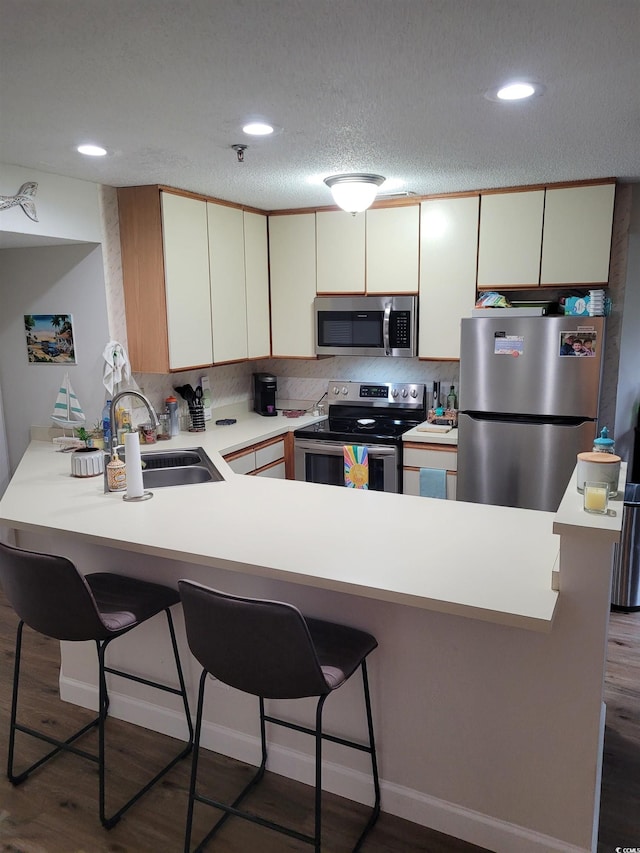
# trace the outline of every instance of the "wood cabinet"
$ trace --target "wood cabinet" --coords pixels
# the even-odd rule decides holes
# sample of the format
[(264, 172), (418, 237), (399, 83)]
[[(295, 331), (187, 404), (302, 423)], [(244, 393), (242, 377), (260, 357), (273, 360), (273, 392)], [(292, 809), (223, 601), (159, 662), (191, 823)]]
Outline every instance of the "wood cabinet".
[(543, 239), (542, 248), (541, 284), (547, 286), (572, 284), (576, 285), (601, 286), (608, 285), (615, 192), (615, 183), (564, 188), (547, 188), (546, 195)]
[[(269, 439), (233, 453), (228, 454), (223, 457), (235, 473), (259, 476), (264, 476), (282, 479), (287, 477), (288, 461), (287, 447), (292, 434), (288, 433), (286, 435)], [(293, 478), (292, 471), (289, 478)]]
[(486, 194), (481, 195), (478, 270), (478, 289), (503, 289), (568, 286), (579, 287), (607, 286), (608, 282), (615, 192), (615, 182), (607, 182), (566, 187), (548, 187), (539, 189)]
[(403, 494), (420, 496), (420, 468), (434, 468), (446, 471), (447, 500), (456, 500), (457, 468), (457, 448), (450, 445), (433, 444), (413, 442), (406, 442), (403, 446)]
[(415, 204), (411, 206), (370, 209), (366, 211), (366, 292), (372, 294), (417, 293), (419, 284), (419, 246), (420, 206)]
[(421, 205), (420, 244), (419, 357), (429, 359), (458, 359), (460, 355), (460, 322), (462, 317), (470, 316), (476, 300), (476, 271), (479, 198), (475, 195), (468, 197), (443, 198), (424, 201)]
[(317, 211), (316, 216), (316, 247), (317, 281), (316, 288), (318, 294), (365, 294), (365, 233), (366, 213), (353, 216), (344, 211)]
[(545, 194), (544, 189), (528, 191), (481, 195), (478, 260), (478, 288), (498, 289), (505, 287), (537, 287), (539, 283)]
[(132, 368), (136, 372), (162, 373), (269, 355), (268, 276), (268, 259), (265, 216), (150, 186), (118, 189), (124, 291), (129, 355)]
[(316, 243), (315, 212), (289, 215), (273, 215), (269, 217), (269, 238), (270, 260), (272, 356), (277, 357), (315, 357), (315, 340), (313, 310), (313, 301), (316, 295)]

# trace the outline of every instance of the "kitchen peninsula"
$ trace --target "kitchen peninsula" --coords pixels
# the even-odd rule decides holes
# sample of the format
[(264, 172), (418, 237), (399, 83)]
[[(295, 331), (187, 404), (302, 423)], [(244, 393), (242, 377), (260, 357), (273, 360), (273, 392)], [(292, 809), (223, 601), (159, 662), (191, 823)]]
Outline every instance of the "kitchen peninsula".
[[(380, 644), (370, 663), (384, 810), (497, 851), (595, 851), (604, 714), (602, 695), (613, 544), (618, 538), (622, 513), (597, 519), (584, 513), (573, 481), (557, 514), (365, 491), (234, 474), (220, 455), (293, 428), (280, 416), (263, 424), (260, 437), (246, 423), (173, 438), (171, 448), (201, 445), (224, 476), (222, 482), (157, 489), (151, 501), (126, 503), (119, 494), (103, 494), (101, 478), (72, 479), (68, 457), (45, 442), (31, 442), (0, 504), (0, 522), (17, 530), (19, 546), (67, 555), (85, 572), (112, 570), (173, 585), (183, 576), (230, 592), (291, 601), (309, 615), (341, 621), (373, 632)], [(212, 683), (215, 694), (203, 732), (204, 746), (255, 764), (258, 754), (252, 700)], [(92, 646), (63, 643), (60, 685), (63, 698), (89, 707), (97, 701)], [(181, 737), (178, 707), (152, 705), (143, 685), (134, 685), (129, 692), (113, 693), (114, 715)], [(368, 775), (357, 755), (350, 764), (338, 746), (327, 745), (325, 787), (354, 800), (369, 802)], [(327, 727), (349, 736), (362, 737), (357, 685), (346, 685), (327, 705)], [(310, 783), (307, 758), (294, 732), (277, 733), (269, 769)], [(113, 655), (140, 661), (140, 671), (156, 674), (159, 638), (152, 623), (113, 649)], [(200, 672), (192, 659), (186, 671), (192, 692)], [(274, 703), (274, 712), (303, 717), (286, 703)], [(181, 651), (188, 658), (183, 632)]]

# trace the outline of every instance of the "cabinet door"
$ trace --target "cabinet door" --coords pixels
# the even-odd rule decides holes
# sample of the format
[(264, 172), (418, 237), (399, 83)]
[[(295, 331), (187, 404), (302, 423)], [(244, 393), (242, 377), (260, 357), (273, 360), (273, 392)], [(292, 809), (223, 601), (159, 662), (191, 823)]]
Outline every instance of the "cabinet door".
[(366, 293), (417, 293), (419, 280), (419, 224), (420, 208), (418, 204), (404, 207), (374, 209), (366, 211)]
[(244, 258), (244, 226), (242, 210), (207, 202), (211, 299), (211, 312), (213, 336), (213, 359), (216, 363), (247, 359), (247, 321)]
[(265, 357), (270, 355), (270, 329), (269, 284), (267, 231), (267, 216), (244, 211), (244, 246), (247, 330), (247, 354), (249, 359)]
[(365, 294), (365, 215), (361, 214), (353, 216), (344, 211), (318, 211), (316, 215), (317, 293), (346, 293)]
[[(169, 368), (174, 369), (211, 365), (213, 361), (209, 272), (209, 262), (206, 202), (163, 192), (161, 193), (169, 357)], [(144, 305), (140, 305), (139, 310), (144, 312)]]
[[(403, 494), (407, 495), (420, 496), (420, 474), (419, 470), (408, 468), (403, 470)], [(446, 478), (446, 496), (447, 500), (456, 500), (457, 475), (453, 472), (448, 471)]]
[(419, 357), (433, 359), (458, 359), (460, 355), (460, 319), (471, 315), (476, 300), (476, 273), (479, 197), (473, 196), (456, 198), (427, 200), (421, 204), (421, 233), (419, 323)]
[(545, 190), (528, 191), (481, 195), (478, 267), (478, 287), (492, 289), (503, 287), (537, 287), (539, 282)]
[(565, 284), (586, 285), (604, 285), (608, 284), (615, 189), (615, 184), (600, 185), (566, 188), (548, 189), (546, 195), (542, 252), (541, 285)]
[(271, 287), (272, 353), (275, 357), (315, 357), (315, 340), (313, 320), (313, 303), (316, 293), (315, 222), (315, 213), (273, 216), (269, 217), (269, 232)]

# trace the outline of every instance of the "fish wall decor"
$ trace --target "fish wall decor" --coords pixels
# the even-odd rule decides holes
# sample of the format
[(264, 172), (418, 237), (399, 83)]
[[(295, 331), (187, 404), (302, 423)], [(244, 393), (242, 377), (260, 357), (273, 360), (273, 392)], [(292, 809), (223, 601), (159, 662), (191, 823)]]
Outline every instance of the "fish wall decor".
[(0, 210), (5, 210), (19, 205), (27, 216), (34, 221), (38, 222), (37, 212), (35, 206), (34, 199), (38, 186), (37, 182), (26, 182), (21, 186), (16, 195), (12, 196), (8, 196), (0, 195)]

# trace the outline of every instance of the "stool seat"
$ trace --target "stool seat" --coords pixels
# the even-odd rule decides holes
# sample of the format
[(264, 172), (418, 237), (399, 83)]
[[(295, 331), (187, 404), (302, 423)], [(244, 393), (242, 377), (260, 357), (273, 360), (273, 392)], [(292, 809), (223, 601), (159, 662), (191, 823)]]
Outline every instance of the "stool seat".
[(164, 610), (181, 602), (178, 591), (160, 584), (144, 581), (114, 573), (91, 573), (84, 577), (94, 597), (100, 616), (106, 629), (104, 638), (112, 634), (120, 633), (146, 621)]
[[(321, 853), (322, 740), (370, 753), (375, 800), (370, 816), (353, 850), (357, 852), (379, 816), (380, 792), (366, 663), (366, 658), (378, 645), (373, 635), (359, 629), (305, 616), (290, 603), (234, 596), (187, 580), (180, 580), (178, 584), (184, 612), (187, 637), (191, 651), (202, 667), (199, 689), (185, 840), (185, 853), (189, 853), (195, 802), (218, 808), (223, 813), (196, 849), (202, 850), (231, 814), (313, 845), (316, 853)], [(256, 774), (231, 804), (221, 802), (199, 792), (197, 786), (198, 755), (207, 673), (239, 690), (257, 697), (259, 704), (262, 759)], [(266, 722), (314, 736), (315, 742), (315, 834), (309, 835), (238, 808), (245, 795), (263, 778), (267, 763)], [(326, 698), (349, 679), (359, 668), (362, 674), (369, 743), (365, 744), (325, 733), (322, 727), (322, 711)], [(291, 699), (317, 696), (315, 728), (311, 728), (265, 713), (265, 699)]]
[[(61, 752), (70, 752), (97, 763), (99, 782), (99, 814), (101, 823), (108, 829), (114, 826), (126, 811), (179, 761), (191, 752), (193, 741), (193, 728), (170, 608), (181, 601), (178, 591), (162, 585), (132, 578), (116, 573), (101, 572), (83, 576), (72, 562), (65, 557), (28, 551), (0, 543), (0, 582), (10, 603), (20, 620), (17, 628), (7, 772), (9, 780), (15, 785), (23, 783), (32, 773)], [(188, 740), (177, 755), (123, 805), (108, 817), (106, 811), (105, 722), (108, 714), (109, 700), (106, 673), (180, 696), (183, 704), (188, 731)], [(95, 641), (98, 659), (98, 716), (65, 740), (53, 739), (49, 734), (23, 725), (17, 719), (23, 629), (25, 625), (39, 633), (60, 641)], [(166, 615), (180, 688), (175, 688), (133, 673), (107, 666), (105, 659), (106, 650), (111, 642), (162, 612)], [(15, 734), (19, 731), (55, 747), (20, 773), (14, 772)], [(94, 727), (98, 732), (98, 754), (86, 752), (73, 744)]]

